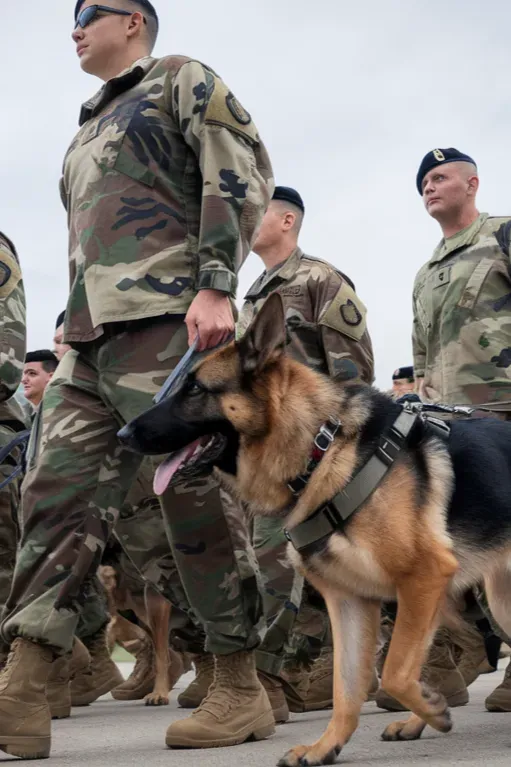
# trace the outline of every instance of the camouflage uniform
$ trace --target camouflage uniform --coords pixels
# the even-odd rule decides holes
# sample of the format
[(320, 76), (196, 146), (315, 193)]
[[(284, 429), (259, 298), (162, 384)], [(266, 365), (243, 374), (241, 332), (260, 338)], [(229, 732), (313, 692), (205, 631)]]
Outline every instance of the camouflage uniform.
[[(511, 283), (510, 269), (511, 217), (491, 217), (483, 212), (469, 227), (440, 242), (431, 259), (417, 274), (413, 294), (413, 349), (415, 378), (423, 378), (421, 394), (428, 401), (452, 404), (486, 405), (508, 421), (511, 416)], [(483, 590), (478, 588), (476, 592), (477, 599), (496, 631), (506, 641), (510, 640), (493, 621)]]
[[(184, 57), (144, 58), (105, 84), (97, 95), (81, 108), (81, 128), (65, 157), (61, 193), (69, 214), (71, 291), (66, 311), (64, 342), (74, 347), (63, 358), (43, 398), (41, 426), (23, 490), (23, 532), (13, 587), (1, 630), (7, 639), (22, 636), (69, 651), (91, 574), (95, 570), (142, 459), (120, 447), (116, 435), (120, 426), (149, 407), (153, 398), (187, 348), (187, 332), (183, 318), (198, 290), (212, 287), (234, 298), (237, 270), (248, 253), (273, 189), (270, 161), (250, 116), (211, 69)], [(253, 587), (255, 575), (246, 576), (232, 549), (218, 485), (211, 477), (170, 490), (163, 503), (175, 559), (188, 595), (188, 582), (201, 578), (201, 605), (192, 604), (207, 629), (209, 649), (218, 654), (253, 647), (258, 641), (259, 599)]]
[[(0, 232), (0, 412), (0, 449), (6, 447), (13, 439), (18, 431), (25, 429), (28, 425), (26, 415), (14, 395), (21, 381), (26, 350), (25, 298), (21, 272), (16, 252), (12, 243)], [(19, 480), (15, 479), (0, 491), (0, 608), (6, 603), (9, 595), (15, 562), (18, 533), (17, 515), (19, 499)], [(0, 481), (6, 479), (13, 471), (20, 458), (19, 450), (15, 450), (0, 467)], [(5, 649), (0, 641), (0, 656)]]
[(422, 384), (425, 398), (429, 401), (453, 404), (486, 404), (498, 411), (511, 411), (511, 301), (510, 250), (511, 219), (490, 217), (484, 213), (470, 226), (439, 244), (429, 262), (423, 266), (416, 277), (413, 294), (413, 348), (415, 377), (425, 379)]
[[(282, 298), (289, 337), (288, 352), (296, 359), (340, 382), (359, 379), (367, 383), (373, 382), (373, 356), (371, 342), (366, 326), (366, 311), (349, 279), (327, 262), (305, 255), (298, 247), (286, 261), (263, 274), (248, 291), (239, 320), (237, 334), (241, 336), (269, 295), (277, 291)], [(293, 570), (286, 558), (287, 543), (279, 520), (258, 516), (254, 521), (253, 540), (264, 586), (265, 614), (269, 627), (258, 655), (258, 667), (271, 673), (278, 673), (283, 651), (295, 652), (298, 638), (305, 635), (316, 652), (329, 637), (329, 622), (325, 609), (316, 605), (307, 586), (302, 595), (303, 578)], [(297, 630), (291, 639), (291, 633), (296, 621)]]

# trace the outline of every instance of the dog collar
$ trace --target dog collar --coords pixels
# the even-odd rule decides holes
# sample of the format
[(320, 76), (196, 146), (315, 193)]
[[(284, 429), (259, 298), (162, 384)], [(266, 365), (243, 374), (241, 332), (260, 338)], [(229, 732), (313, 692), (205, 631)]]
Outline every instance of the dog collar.
[(332, 444), (338, 431), (341, 426), (341, 421), (334, 417), (330, 417), (326, 422), (322, 424), (314, 439), (313, 446), (311, 452), (305, 471), (289, 482), (288, 486), (294, 496), (299, 496), (307, 484), (312, 474)]

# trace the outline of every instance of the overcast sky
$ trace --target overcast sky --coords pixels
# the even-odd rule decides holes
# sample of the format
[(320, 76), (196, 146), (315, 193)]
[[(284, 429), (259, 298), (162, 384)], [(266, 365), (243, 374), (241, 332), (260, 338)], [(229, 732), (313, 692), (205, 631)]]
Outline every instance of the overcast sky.
[[(297, 187), (307, 207), (301, 245), (309, 254), (329, 260), (351, 277), (368, 310), (368, 320), (375, 350), (377, 383), (386, 389), (394, 367), (411, 363), (411, 293), (415, 273), (430, 256), (441, 235), (437, 224), (427, 216), (415, 188), (415, 173), (423, 154), (435, 147), (455, 146), (477, 159), (481, 178), (479, 208), (495, 215), (511, 214), (509, 198), (511, 111), (509, 76), (511, 69), (511, 3), (507, 0), (359, 0), (355, 3), (344, 0), (214, 0), (155, 0), (162, 26), (155, 55), (184, 54), (203, 60), (221, 75), (253, 117), (270, 152), (277, 183)], [(1, 103), (0, 138), (1, 143), (0, 228), (16, 242), (22, 263), (28, 300), (29, 348), (51, 346), (55, 316), (65, 307), (68, 288), (66, 216), (59, 197), (58, 184), (63, 156), (76, 131), (80, 104), (97, 90), (101, 82), (81, 72), (71, 38), (75, 0), (3, 0), (0, 34), (3, 65), (0, 71)], [(252, 254), (241, 272), (240, 298), (262, 269), (258, 257)]]

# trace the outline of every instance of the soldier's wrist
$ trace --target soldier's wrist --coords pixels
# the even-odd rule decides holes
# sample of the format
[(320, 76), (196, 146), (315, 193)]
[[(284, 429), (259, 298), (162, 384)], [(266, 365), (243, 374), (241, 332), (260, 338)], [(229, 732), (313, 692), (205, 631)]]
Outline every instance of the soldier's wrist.
[(226, 295), (235, 296), (237, 288), (237, 279), (235, 275), (230, 272), (222, 270), (206, 270), (200, 271), (196, 287), (198, 291), (207, 289), (210, 290), (215, 290)]

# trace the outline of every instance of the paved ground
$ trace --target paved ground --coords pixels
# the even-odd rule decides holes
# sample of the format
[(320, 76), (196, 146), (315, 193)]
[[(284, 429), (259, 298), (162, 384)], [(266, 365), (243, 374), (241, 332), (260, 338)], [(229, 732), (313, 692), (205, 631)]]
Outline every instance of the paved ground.
[[(187, 714), (176, 705), (174, 692), (169, 707), (149, 709), (138, 703), (119, 703), (107, 697), (84, 709), (74, 709), (72, 718), (54, 724), (52, 762), (58, 767), (132, 767), (267, 767), (272, 767), (290, 746), (316, 739), (328, 720), (328, 712), (293, 715), (291, 723), (279, 727), (275, 736), (264, 742), (249, 744), (233, 748), (201, 751), (172, 751), (164, 748), (165, 729), (171, 721)], [(502, 671), (479, 678), (471, 688), (471, 700), (468, 706), (453, 710), (455, 727), (449, 735), (443, 736), (427, 728), (421, 740), (411, 743), (384, 743), (379, 740), (380, 733), (396, 716), (378, 710), (374, 703), (365, 705), (358, 731), (339, 759), (339, 763), (361, 767), (409, 767), (427, 764), (439, 767), (462, 765), (477, 767), (511, 766), (511, 714), (490, 714), (484, 710), (484, 698), (502, 678)], [(119, 665), (125, 674), (129, 673), (130, 665), (123, 663)], [(188, 682), (184, 676), (177, 688), (182, 689)], [(0, 756), (0, 763), (18, 761)]]

